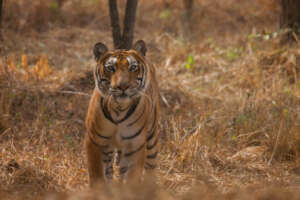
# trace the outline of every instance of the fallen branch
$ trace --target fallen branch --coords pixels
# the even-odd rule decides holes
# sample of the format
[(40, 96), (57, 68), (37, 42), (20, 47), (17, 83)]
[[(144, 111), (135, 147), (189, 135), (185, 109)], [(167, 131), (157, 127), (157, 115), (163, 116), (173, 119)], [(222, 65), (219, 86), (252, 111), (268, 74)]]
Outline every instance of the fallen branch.
[(66, 94), (71, 94), (85, 96), (92, 96), (90, 94), (82, 92), (72, 91), (59, 91), (59, 93)]

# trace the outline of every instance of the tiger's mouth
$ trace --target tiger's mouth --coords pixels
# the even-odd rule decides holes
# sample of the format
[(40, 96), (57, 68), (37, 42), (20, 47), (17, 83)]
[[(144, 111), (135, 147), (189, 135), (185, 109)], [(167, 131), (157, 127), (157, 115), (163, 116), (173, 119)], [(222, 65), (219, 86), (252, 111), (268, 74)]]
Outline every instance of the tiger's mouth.
[(138, 93), (136, 92), (132, 92), (127, 94), (127, 93), (124, 92), (118, 95), (111, 95), (113, 96), (115, 100), (122, 100), (131, 99), (136, 97)]
[(115, 98), (125, 98), (129, 96), (127, 94), (126, 91), (118, 90), (110, 88), (109, 90), (109, 94)]
[(112, 95), (115, 97), (113, 98), (118, 98), (123, 99), (131, 97), (124, 92), (120, 93), (122, 94), (116, 95)]
[(124, 99), (131, 98), (137, 95), (138, 93), (138, 89), (136, 88), (132, 89), (123, 91), (121, 90), (109, 89), (109, 92), (111, 96), (115, 99)]
[(131, 96), (130, 98), (130, 95), (126, 94), (128, 93), (124, 91), (116, 91), (114, 92), (113, 92), (110, 94), (116, 102), (120, 103), (121, 102), (130, 100)]

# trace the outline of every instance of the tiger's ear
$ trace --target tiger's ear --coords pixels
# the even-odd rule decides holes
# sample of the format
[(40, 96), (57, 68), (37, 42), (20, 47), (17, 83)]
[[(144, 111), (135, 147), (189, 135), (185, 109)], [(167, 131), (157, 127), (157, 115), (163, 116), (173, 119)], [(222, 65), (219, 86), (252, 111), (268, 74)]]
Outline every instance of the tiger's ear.
[(94, 47), (93, 53), (94, 53), (95, 60), (98, 61), (102, 55), (104, 55), (108, 50), (108, 48), (103, 43), (99, 42), (100, 43), (96, 43)]
[(144, 56), (146, 55), (146, 52), (147, 50), (145, 42), (143, 40), (139, 40), (134, 44), (133, 49), (139, 53), (140, 54)]

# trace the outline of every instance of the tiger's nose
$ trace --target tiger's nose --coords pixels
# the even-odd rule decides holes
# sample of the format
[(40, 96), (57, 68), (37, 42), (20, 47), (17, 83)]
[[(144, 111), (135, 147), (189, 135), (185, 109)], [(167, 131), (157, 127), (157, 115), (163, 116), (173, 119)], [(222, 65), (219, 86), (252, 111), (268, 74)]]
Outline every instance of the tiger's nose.
[(122, 83), (124, 84), (120, 84), (117, 88), (120, 90), (124, 91), (129, 88), (129, 84), (128, 84)]

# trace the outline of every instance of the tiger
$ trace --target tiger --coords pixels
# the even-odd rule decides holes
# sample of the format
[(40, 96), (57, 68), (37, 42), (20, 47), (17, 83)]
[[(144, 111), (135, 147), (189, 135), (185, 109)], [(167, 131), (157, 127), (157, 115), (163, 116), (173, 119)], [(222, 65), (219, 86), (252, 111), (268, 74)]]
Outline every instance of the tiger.
[(111, 182), (114, 178), (114, 158), (118, 156), (119, 174), (119, 178), (122, 182), (137, 181), (142, 181), (145, 172), (151, 174), (156, 167), (156, 162), (160, 144), (158, 126), (160, 114), (159, 97), (159, 91), (156, 76), (156, 72), (154, 67), (146, 58), (146, 43), (142, 40), (138, 40), (130, 50), (121, 49), (110, 50), (101, 42), (95, 44), (93, 51), (96, 62), (96, 66), (94, 72), (95, 87), (91, 97), (88, 110), (85, 121), (86, 125), (85, 146), (87, 157), (87, 163), (89, 178), (89, 186), (93, 187), (98, 183), (104, 183)]

